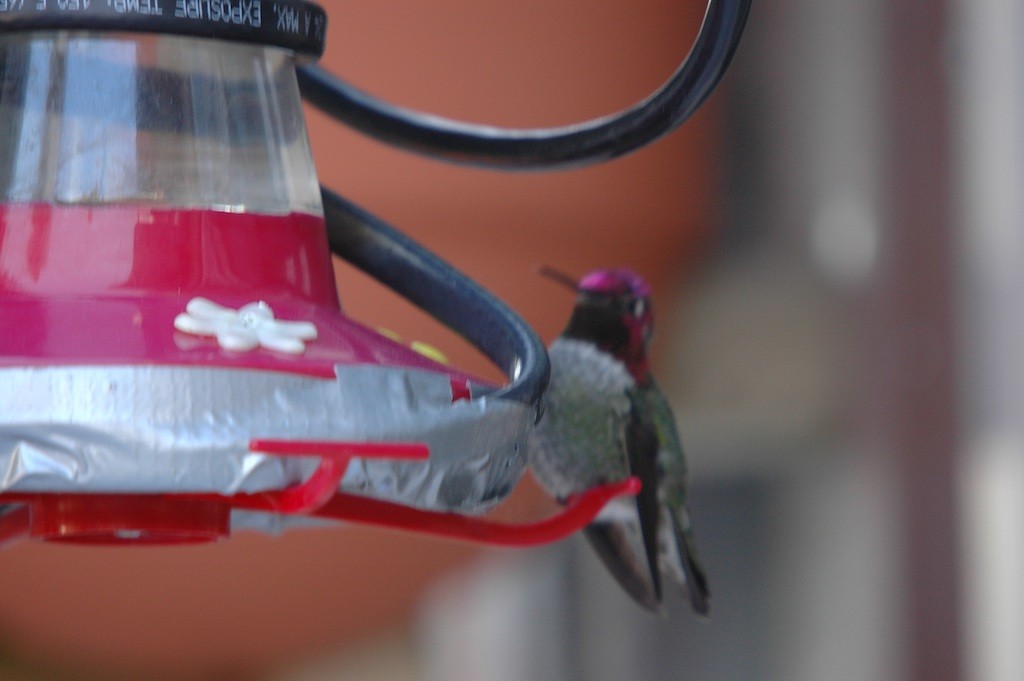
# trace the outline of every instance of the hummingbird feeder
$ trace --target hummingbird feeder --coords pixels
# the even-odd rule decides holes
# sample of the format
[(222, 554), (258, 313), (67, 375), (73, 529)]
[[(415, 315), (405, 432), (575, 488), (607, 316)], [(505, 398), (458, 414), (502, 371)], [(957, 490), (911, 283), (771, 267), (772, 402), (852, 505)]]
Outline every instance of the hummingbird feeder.
[[(615, 496), (637, 492), (634, 480), (589, 490), (551, 518), (510, 526), (479, 517), (511, 493), (526, 466), (526, 436), (539, 416), (549, 368), (544, 347), (530, 328), (501, 302), (412, 240), (318, 184), (305, 127), (301, 98), (345, 123), (387, 142), (442, 159), (503, 169), (553, 168), (599, 161), (629, 152), (676, 128), (708, 96), (730, 60), (746, 18), (750, 0), (711, 0), (700, 34), (684, 64), (660, 91), (622, 114), (565, 129), (512, 131), (452, 122), (390, 106), (352, 88), (312, 64), (324, 49), (327, 18), (320, 6), (298, 0), (0, 0), (0, 538), (129, 544), (201, 542), (226, 537), (235, 528), (273, 529), (314, 520), (348, 520), (505, 545), (529, 545), (558, 539), (585, 525)], [(431, 359), (343, 315), (330, 262), (332, 253), (368, 273), (464, 336), (506, 372), (506, 385), (492, 385)]]

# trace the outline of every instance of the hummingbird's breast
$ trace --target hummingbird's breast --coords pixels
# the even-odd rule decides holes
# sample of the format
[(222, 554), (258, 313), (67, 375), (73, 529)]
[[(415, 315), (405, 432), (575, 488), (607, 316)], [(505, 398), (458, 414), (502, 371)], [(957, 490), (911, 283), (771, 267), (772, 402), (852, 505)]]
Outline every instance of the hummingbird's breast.
[(628, 474), (625, 436), (633, 412), (629, 393), (637, 387), (624, 364), (589, 342), (562, 338), (553, 343), (549, 351), (552, 366), (551, 381), (546, 394), (544, 416), (531, 434), (529, 441), (529, 453), (532, 470), (548, 491), (557, 497), (563, 498), (598, 484), (624, 479)]

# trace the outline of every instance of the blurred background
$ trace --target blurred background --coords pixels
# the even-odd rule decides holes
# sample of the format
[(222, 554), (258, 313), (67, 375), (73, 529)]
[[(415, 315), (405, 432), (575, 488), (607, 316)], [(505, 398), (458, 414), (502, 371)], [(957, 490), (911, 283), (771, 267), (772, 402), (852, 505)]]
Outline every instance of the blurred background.
[[(665, 620), (648, 617), (621, 594), (578, 537), (540, 550), (500, 551), (355, 527), (293, 531), (278, 537), (242, 534), (214, 547), (110, 549), (19, 544), (0, 555), (0, 679), (116, 678), (290, 681), (343, 678), (406, 681), (631, 679), (828, 681), (1006, 681), (1024, 679), (1024, 315), (1017, 309), (1024, 292), (1024, 124), (1020, 3), (985, 0), (938, 2), (756, 0), (737, 57), (717, 93), (681, 131), (636, 154), (601, 166), (556, 174), (507, 174), (449, 166), (389, 149), (308, 112), (320, 179), (425, 243), (506, 300), (550, 341), (565, 322), (573, 300), (535, 271), (543, 263), (577, 275), (593, 267), (631, 265), (652, 280), (657, 308), (656, 373), (676, 409), (692, 469), (692, 518), (713, 586), (712, 619), (701, 623), (675, 598)], [(671, 74), (695, 36), (703, 10), (701, 2), (638, 0), (628, 3), (331, 0), (327, 66), (354, 84), (395, 103), (456, 118), (519, 127), (564, 124), (616, 111), (646, 96)], [(459, 365), (493, 378), (494, 371), (450, 334), (369, 281), (339, 264), (339, 286), (349, 315), (440, 347)], [(501, 513), (526, 519), (549, 512), (549, 502), (526, 480)]]

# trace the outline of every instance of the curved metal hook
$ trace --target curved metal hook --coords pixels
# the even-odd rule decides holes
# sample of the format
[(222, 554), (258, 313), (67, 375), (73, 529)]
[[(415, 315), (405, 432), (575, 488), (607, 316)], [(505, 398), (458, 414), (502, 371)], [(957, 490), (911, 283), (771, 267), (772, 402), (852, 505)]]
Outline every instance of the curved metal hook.
[(376, 279), (464, 337), (506, 372), (510, 383), (489, 395), (494, 398), (510, 399), (533, 406), (539, 419), (540, 401), (547, 386), (550, 370), (548, 357), (543, 343), (523, 319), (490, 293), (409, 237), (328, 189), (321, 187), (329, 242), (332, 252)]
[(508, 170), (558, 169), (605, 161), (634, 151), (675, 130), (696, 111), (718, 83), (731, 60), (741, 36), (752, 0), (709, 0), (700, 32), (686, 59), (667, 82), (647, 99), (618, 114), (570, 126), (540, 129), (505, 129), (450, 120), (391, 105), (350, 86), (319, 67), (305, 66), (298, 69), (299, 85), (304, 98), (329, 115), (373, 137), (390, 144), (451, 162)]

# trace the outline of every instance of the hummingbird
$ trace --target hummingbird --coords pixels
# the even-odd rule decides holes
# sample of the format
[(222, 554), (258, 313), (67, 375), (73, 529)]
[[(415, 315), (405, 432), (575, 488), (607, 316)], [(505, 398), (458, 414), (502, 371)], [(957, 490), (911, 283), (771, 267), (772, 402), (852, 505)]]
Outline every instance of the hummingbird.
[(662, 580), (667, 577), (682, 585), (695, 612), (706, 616), (709, 609), (709, 585), (695, 547), (687, 505), (688, 473), (674, 415), (651, 374), (649, 356), (654, 321), (649, 284), (630, 269), (604, 269), (590, 272), (578, 281), (545, 267), (542, 273), (572, 288), (577, 296), (567, 327), (549, 348), (552, 370), (542, 418), (529, 437), (530, 470), (548, 492), (561, 501), (590, 488), (636, 476), (643, 486), (636, 497), (613, 500), (584, 530), (584, 534), (609, 571), (631, 597), (650, 612), (662, 612)]

